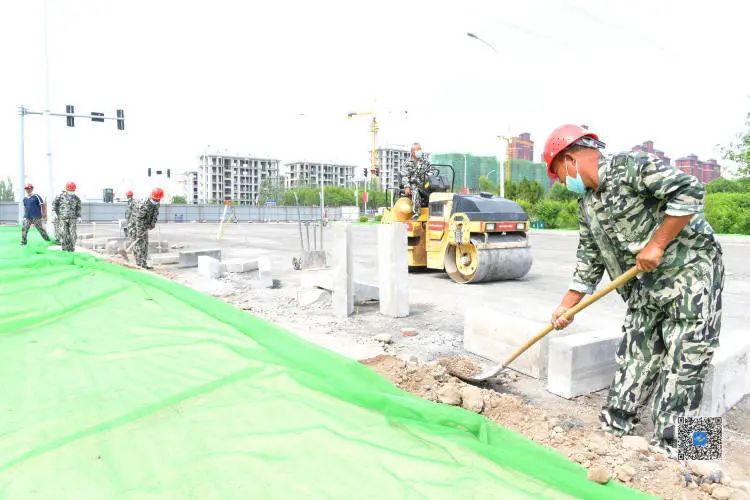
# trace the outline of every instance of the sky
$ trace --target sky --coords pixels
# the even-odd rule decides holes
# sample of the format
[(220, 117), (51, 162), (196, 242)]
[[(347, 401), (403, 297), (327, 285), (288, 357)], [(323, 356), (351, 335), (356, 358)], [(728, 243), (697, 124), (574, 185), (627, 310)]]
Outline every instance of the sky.
[[(195, 168), (203, 151), (258, 155), (288, 161), (330, 161), (367, 167), (370, 143), (369, 116), (345, 117), (350, 112), (375, 112), (380, 126), (379, 145), (408, 145), (418, 140), (426, 151), (497, 155), (500, 134), (531, 132), (537, 160), (548, 132), (561, 123), (587, 124), (614, 150), (627, 149), (648, 139), (673, 159), (693, 152), (703, 159), (720, 157), (719, 145), (727, 145), (742, 128), (750, 106), (750, 72), (746, 28), (750, 4), (736, 1), (647, 1), (527, 0), (522, 2), (381, 0), (377, 2), (289, 0), (260, 1), (46, 0), (50, 110), (62, 113), (68, 103), (81, 113), (126, 111), (126, 131), (117, 131), (114, 122), (96, 123), (77, 118), (75, 128), (66, 127), (64, 117), (52, 118), (51, 133), (55, 193), (69, 180), (75, 180), (83, 197), (100, 197), (103, 187), (143, 186), (148, 167), (181, 172)], [(0, 106), (0, 178), (18, 179), (19, 135), (18, 105), (45, 110), (44, 0), (4, 0), (0, 5), (0, 63), (4, 70)], [(47, 192), (46, 121), (42, 116), (27, 116), (25, 123), (26, 179)], [(465, 35), (473, 32), (497, 50)]]

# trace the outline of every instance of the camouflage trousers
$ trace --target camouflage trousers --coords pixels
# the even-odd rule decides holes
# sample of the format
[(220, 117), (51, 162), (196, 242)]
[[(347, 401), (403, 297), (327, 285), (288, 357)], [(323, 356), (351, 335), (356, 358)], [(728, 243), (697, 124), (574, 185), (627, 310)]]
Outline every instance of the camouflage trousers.
[(32, 225), (36, 228), (44, 240), (49, 241), (50, 239), (43, 225), (41, 218), (23, 218), (22, 228), (21, 243), (26, 245), (28, 232)]
[(131, 228), (129, 231), (133, 241), (136, 241), (133, 247), (133, 252), (137, 265), (143, 268), (147, 267), (148, 249), (148, 231), (139, 232), (134, 230)]
[(57, 223), (57, 230), (60, 235), (56, 235), (63, 251), (73, 252), (74, 251), (77, 238), (77, 219), (59, 219)]
[(651, 408), (654, 427), (654, 444), (662, 445), (671, 444), (676, 437), (675, 417), (696, 415), (703, 395), (703, 385), (714, 351), (719, 345), (724, 274), (721, 250), (718, 246), (705, 259), (668, 275), (658, 276), (646, 283), (648, 275), (636, 283), (628, 304), (628, 311), (622, 328), (624, 335), (616, 356), (618, 368), (600, 417), (604, 429), (617, 435), (629, 434), (638, 422), (638, 411), (653, 393)]

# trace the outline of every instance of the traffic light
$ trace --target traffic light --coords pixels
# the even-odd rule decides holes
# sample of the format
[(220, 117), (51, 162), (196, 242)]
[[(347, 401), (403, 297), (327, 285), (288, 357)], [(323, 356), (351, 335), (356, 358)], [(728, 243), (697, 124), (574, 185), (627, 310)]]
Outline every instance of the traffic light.
[(117, 125), (117, 129), (120, 130), (124, 130), (125, 128), (124, 114), (124, 110), (120, 109), (116, 109)]
[(149, 166), (148, 171), (148, 177), (151, 177), (152, 173), (152, 170)]
[(171, 176), (171, 169), (167, 169), (167, 178), (170, 178)]
[(72, 105), (66, 105), (66, 114), (70, 116), (66, 117), (67, 126), (72, 127), (74, 127), (74, 123), (75, 119), (73, 115), (74, 115), (74, 106)]
[(364, 177), (367, 177), (367, 170), (369, 170), (365, 167), (364, 169), (363, 167), (363, 173)]

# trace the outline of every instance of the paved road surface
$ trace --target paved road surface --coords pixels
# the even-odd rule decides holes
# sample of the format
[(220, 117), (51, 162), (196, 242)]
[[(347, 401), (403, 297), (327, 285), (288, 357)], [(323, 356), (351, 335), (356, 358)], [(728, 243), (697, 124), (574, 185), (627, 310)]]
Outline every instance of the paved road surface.
[[(546, 320), (566, 290), (574, 265), (577, 234), (571, 231), (537, 231), (531, 235), (534, 263), (530, 272), (524, 279), (516, 281), (463, 285), (456, 284), (442, 272), (421, 272), (409, 275), (411, 303), (429, 310), (433, 308), (463, 315), (466, 305), (483, 303), (528, 319)], [(275, 274), (288, 285), (297, 285), (300, 274), (291, 269), (292, 257), (299, 253), (299, 234), (296, 224), (234, 224), (227, 226), (223, 240), (216, 240), (217, 225), (213, 224), (186, 224), (160, 225), (161, 236), (171, 244), (182, 243), (191, 248), (222, 248), (224, 258), (247, 257), (264, 253), (270, 256)], [(724, 236), (719, 238), (723, 245), (728, 276), (724, 294), (725, 308), (722, 340), (729, 342), (747, 340), (750, 320), (750, 237)], [(618, 331), (625, 308), (621, 299), (613, 293), (580, 315), (569, 332), (599, 330)], [(377, 281), (376, 254), (376, 227), (372, 225), (354, 225), (353, 238), (355, 250), (355, 279), (373, 282)], [(114, 226), (97, 224), (97, 237), (116, 234)], [(326, 228), (323, 241), (331, 243), (331, 228)], [(90, 231), (90, 225), (83, 225), (81, 231)], [(151, 231), (151, 239), (156, 239), (157, 231)]]

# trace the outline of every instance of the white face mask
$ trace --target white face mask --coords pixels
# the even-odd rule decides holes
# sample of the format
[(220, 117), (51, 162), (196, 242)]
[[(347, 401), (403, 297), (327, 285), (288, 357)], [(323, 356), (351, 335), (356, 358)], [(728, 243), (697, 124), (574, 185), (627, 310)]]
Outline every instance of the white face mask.
[(418, 159), (422, 159), (424, 156), (424, 154), (422, 150), (419, 150), (415, 152), (415, 157)]

